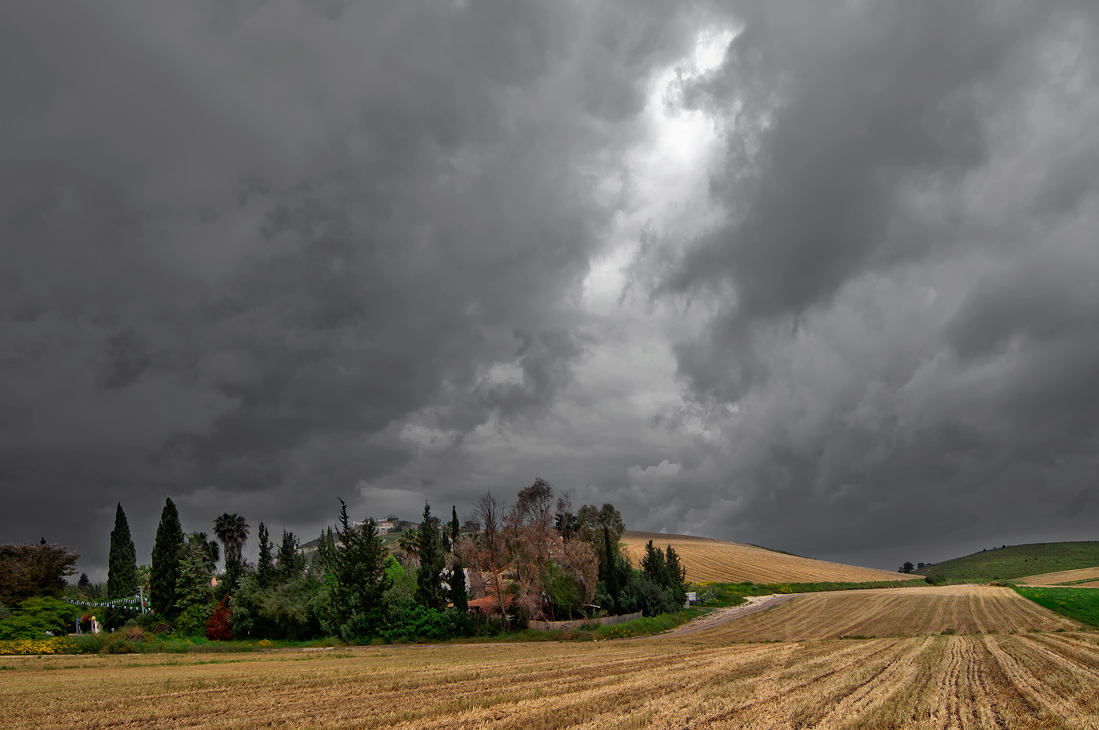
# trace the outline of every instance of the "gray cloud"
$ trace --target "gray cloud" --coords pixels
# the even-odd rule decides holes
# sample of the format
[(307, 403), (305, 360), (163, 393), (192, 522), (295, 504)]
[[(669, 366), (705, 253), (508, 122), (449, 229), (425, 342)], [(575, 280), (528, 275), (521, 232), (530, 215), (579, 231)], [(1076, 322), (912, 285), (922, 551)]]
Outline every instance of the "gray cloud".
[[(977, 3), (884, 3), (855, 4), (843, 12), (816, 3), (748, 5), (733, 10), (745, 24), (720, 70), (685, 87), (683, 102), (719, 115), (728, 129), (728, 156), (713, 166), (713, 189), (730, 220), (651, 270), (657, 297), (687, 295), (712, 312), (699, 332), (680, 336), (676, 349), (680, 376), (699, 402), (738, 404), (739, 416), (721, 426), (726, 441), (708, 455), (708, 468), (680, 474), (678, 522), (698, 529), (831, 556), (880, 560), (940, 559), (990, 540), (1087, 535), (1097, 515), (1095, 446), (1099, 441), (1099, 352), (1093, 343), (1099, 322), (1096, 176), (1082, 171), (1099, 149), (1096, 16), (1093, 9), (1065, 2), (1015, 7)], [(690, 509), (714, 504), (714, 514), (692, 520)]]
[[(58, 515), (119, 498), (149, 522), (169, 492), (203, 525), (224, 507), (300, 526), (329, 520), (337, 496), (353, 497), (358, 483), (385, 475), (415, 456), (393, 430), (402, 420), (427, 411), (462, 434), (491, 417), (538, 413), (550, 405), (584, 347), (570, 332), (579, 315), (573, 297), (614, 210), (594, 200), (590, 178), (616, 167), (616, 151), (628, 143), (646, 71), (685, 38), (685, 25), (654, 3), (643, 16), (617, 5), (589, 11), (541, 2), (402, 3), (394, 5), (284, 2), (174, 4), (8, 4), (4, 10), (0, 197), (4, 266), (0, 310), (5, 348), (0, 422), (5, 430), (0, 473), (9, 502), (3, 529), (11, 539), (37, 539), (41, 524), (69, 534), (94, 564), (106, 552), (105, 514), (80, 528)], [(496, 364), (518, 366), (523, 378), (505, 387), (484, 380)]]
[[(8, 506), (0, 520), (6, 541), (58, 537), (86, 555), (82, 568), (102, 567), (114, 500), (123, 500), (142, 551), (148, 550), (164, 495), (173, 495), (187, 528), (206, 528), (223, 509), (309, 533), (331, 520), (337, 495), (364, 511), (416, 512), (424, 499), (461, 508), (486, 487), (505, 497), (540, 475), (583, 502), (615, 501), (632, 525), (730, 538), (885, 567), (1028, 537), (1082, 536), (1098, 515), (1099, 390), (1095, 389), (1099, 210), (1093, 161), (1099, 157), (1098, 17), (1088, 3), (993, 4), (975, 2), (707, 3), (408, 2), (386, 5), (243, 1), (206, 3), (7, 4), (0, 13), (0, 162), (0, 483)], [(681, 72), (666, 94), (668, 118), (713, 119), (719, 131), (707, 191), (680, 191), (682, 160), (645, 162), (666, 141), (653, 117), (653, 78), (675, 66)], [(696, 74), (684, 66), (700, 30), (741, 28), (720, 67)]]

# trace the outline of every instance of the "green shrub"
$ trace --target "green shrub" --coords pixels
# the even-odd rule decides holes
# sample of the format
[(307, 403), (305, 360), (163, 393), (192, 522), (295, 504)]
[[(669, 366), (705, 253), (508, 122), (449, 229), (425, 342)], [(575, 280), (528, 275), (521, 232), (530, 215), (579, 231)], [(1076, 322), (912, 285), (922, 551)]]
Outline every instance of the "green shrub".
[(21, 603), (18, 611), (12, 613), (6, 618), (0, 621), (0, 639), (6, 640), (19, 639), (42, 639), (50, 635), (63, 636), (67, 634), (66, 624), (76, 618), (77, 609), (69, 604), (48, 596), (29, 598)]
[(472, 634), (472, 625), (468, 617), (452, 609), (441, 611), (425, 607), (418, 604), (414, 604), (401, 615), (401, 620), (384, 628), (380, 634), (386, 642), (426, 640), (440, 641)]
[(205, 637), (207, 623), (213, 611), (213, 607), (207, 604), (196, 604), (189, 605), (181, 614), (175, 622), (175, 632), (183, 636)]

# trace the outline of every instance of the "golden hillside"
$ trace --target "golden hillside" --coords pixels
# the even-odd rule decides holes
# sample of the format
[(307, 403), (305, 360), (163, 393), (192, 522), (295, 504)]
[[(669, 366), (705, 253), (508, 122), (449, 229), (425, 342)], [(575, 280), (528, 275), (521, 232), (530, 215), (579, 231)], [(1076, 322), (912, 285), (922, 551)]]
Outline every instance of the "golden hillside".
[(914, 579), (922, 580), (923, 576), (912, 576), (881, 570), (815, 560), (776, 552), (758, 547), (708, 538), (636, 531), (626, 531), (621, 539), (628, 547), (636, 565), (640, 564), (645, 545), (651, 539), (657, 547), (673, 546), (687, 572), (687, 580), (698, 582), (743, 582), (766, 583), (808, 582), (863, 582)]
[(1079, 581), (1087, 579), (1099, 579), (1099, 567), (1086, 568), (1060, 571), (1028, 576), (1016, 579), (1020, 583), (1027, 585), (1039, 585), (1050, 586), (1068, 582)]

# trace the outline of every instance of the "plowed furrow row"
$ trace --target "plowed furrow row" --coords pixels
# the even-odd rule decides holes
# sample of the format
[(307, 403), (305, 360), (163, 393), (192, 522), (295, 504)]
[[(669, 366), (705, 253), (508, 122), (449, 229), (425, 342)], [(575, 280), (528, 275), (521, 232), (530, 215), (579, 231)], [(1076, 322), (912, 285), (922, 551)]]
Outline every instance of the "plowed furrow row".
[(1078, 720), (1078, 711), (1075, 703), (1058, 694), (1049, 691), (1049, 687), (1030, 671), (1018, 660), (1004, 649), (996, 637), (986, 636), (983, 642), (1007, 678), (1028, 701), (1031, 706), (1042, 708), (1054, 716), (1073, 721)]

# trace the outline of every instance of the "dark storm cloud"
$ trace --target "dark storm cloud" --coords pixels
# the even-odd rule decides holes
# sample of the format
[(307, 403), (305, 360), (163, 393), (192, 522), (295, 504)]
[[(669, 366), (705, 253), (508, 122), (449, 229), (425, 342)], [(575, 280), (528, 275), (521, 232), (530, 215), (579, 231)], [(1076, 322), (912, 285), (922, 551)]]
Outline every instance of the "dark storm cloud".
[(892, 2), (836, 4), (808, 3), (740, 3), (730, 13), (744, 24), (720, 70), (684, 85), (683, 103), (720, 115), (728, 137), (728, 156), (713, 166), (713, 189), (730, 221), (696, 241), (654, 277), (659, 295), (689, 295), (714, 311), (697, 335), (683, 335), (677, 347), (679, 373), (700, 403), (737, 403), (738, 413), (724, 420), (725, 443), (706, 451), (708, 468), (678, 475), (679, 521), (701, 532), (841, 557), (879, 552), (885, 559), (940, 559), (988, 540), (1091, 535), (1098, 514), (1099, 454), (1099, 297), (1099, 205), (1093, 161), (1099, 148), (1099, 57), (1095, 8), (1073, 3)]
[[(632, 139), (631, 120), (644, 103), (643, 82), (651, 67), (682, 51), (687, 26), (661, 5), (593, 8), (510, 0), (503, 2), (302, 3), (286, 2), (6, 4), (0, 20), (0, 247), (0, 326), (3, 332), (0, 475), (6, 502), (1, 530), (9, 541), (61, 533), (95, 565), (105, 552), (109, 515), (97, 507), (121, 498), (145, 550), (165, 494), (176, 496), (188, 528), (204, 528), (224, 508), (298, 525), (329, 519), (338, 495), (352, 498), (356, 483), (386, 474), (410, 457), (393, 424), (421, 412), (460, 434), (494, 416), (536, 412), (551, 404), (585, 345), (574, 337), (575, 293), (613, 210), (596, 200), (591, 179), (618, 166), (616, 155)], [(484, 380), (497, 363), (515, 365), (523, 377), (504, 386)]]

